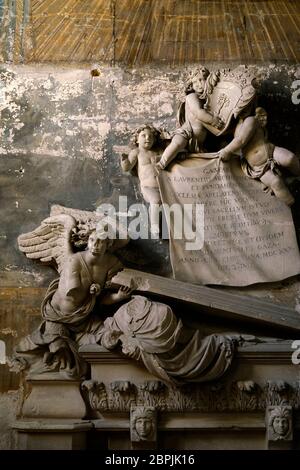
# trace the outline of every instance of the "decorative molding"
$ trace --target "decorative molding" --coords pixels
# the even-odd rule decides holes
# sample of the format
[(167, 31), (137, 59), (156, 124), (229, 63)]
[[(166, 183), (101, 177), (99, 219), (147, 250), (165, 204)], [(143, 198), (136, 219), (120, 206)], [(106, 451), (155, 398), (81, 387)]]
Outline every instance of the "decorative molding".
[(125, 381), (112, 382), (109, 386), (92, 381), (85, 381), (82, 385), (83, 390), (89, 390), (85, 395), (92, 410), (100, 412), (130, 412), (131, 406), (141, 406), (152, 407), (159, 411), (174, 412), (245, 412), (264, 411), (271, 406), (284, 406), (288, 404), (295, 409), (300, 409), (300, 381), (292, 384), (281, 381), (272, 381), (262, 384), (255, 383), (251, 380), (230, 382), (226, 383), (221, 381), (213, 384), (189, 384), (179, 388), (163, 384), (162, 382), (153, 380), (135, 384)]
[[(235, 358), (241, 363), (270, 364), (278, 364), (282, 365), (287, 364), (292, 365), (292, 356), (293, 350), (291, 347), (292, 340), (280, 341), (275, 342), (247, 344), (243, 346), (238, 347)], [(95, 364), (127, 364), (136, 363), (136, 362), (125, 356), (119, 351), (110, 351), (96, 344), (92, 344), (90, 345), (82, 346), (78, 349), (80, 354), (87, 362)]]

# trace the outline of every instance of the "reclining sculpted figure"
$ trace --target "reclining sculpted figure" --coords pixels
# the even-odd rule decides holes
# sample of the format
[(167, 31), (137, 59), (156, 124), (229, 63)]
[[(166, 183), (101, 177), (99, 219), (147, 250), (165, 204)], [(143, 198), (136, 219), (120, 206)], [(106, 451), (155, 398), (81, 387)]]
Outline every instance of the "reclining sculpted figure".
[[(68, 378), (83, 378), (87, 372), (85, 364), (78, 352), (79, 345), (97, 343), (108, 349), (119, 348), (120, 353), (140, 362), (154, 375), (166, 381), (177, 384), (194, 381), (200, 382), (212, 380), (221, 377), (227, 370), (232, 362), (236, 338), (220, 335), (202, 336), (199, 330), (187, 329), (167, 304), (151, 300), (143, 296), (137, 295), (131, 297), (132, 287), (122, 286), (116, 291), (112, 291), (110, 282), (115, 273), (122, 269), (122, 265), (112, 251), (127, 244), (127, 239), (108, 239), (106, 226), (84, 224), (85, 250), (74, 250), (73, 235), (78, 233), (79, 221), (71, 215), (65, 213), (46, 218), (36, 230), (18, 237), (20, 249), (30, 258), (49, 263), (55, 261), (60, 277), (52, 281), (42, 303), (41, 311), (43, 320), (36, 330), (21, 340), (16, 349), (12, 366), (28, 368), (31, 376), (47, 372), (56, 372)], [(112, 315), (105, 311), (105, 305), (111, 305), (127, 300)]]

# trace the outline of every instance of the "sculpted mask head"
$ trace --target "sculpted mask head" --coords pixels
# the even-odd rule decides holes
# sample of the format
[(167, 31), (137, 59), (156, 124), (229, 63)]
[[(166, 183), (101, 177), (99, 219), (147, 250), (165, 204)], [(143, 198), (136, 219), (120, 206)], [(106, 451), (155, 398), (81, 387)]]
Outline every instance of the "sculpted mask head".
[(141, 440), (142, 441), (151, 441), (155, 440), (155, 433), (156, 429), (155, 424), (155, 409), (151, 408), (142, 407), (142, 406), (134, 409), (132, 413), (132, 422), (131, 420), (132, 428), (132, 433), (135, 441)]
[(283, 407), (275, 407), (271, 412), (269, 418), (269, 424), (272, 428), (274, 432), (274, 434), (278, 436), (279, 439), (284, 439), (289, 433), (290, 429), (290, 425), (291, 415), (290, 410)]

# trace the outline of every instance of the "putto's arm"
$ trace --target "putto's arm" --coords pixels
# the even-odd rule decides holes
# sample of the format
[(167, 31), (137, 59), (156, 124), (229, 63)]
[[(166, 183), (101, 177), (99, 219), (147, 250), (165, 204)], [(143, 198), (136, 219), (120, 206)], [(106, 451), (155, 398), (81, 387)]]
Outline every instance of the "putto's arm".
[(138, 149), (134, 149), (129, 153), (128, 157), (127, 155), (122, 155), (121, 160), (121, 166), (123, 171), (128, 171), (132, 170), (137, 163), (138, 157)]
[(228, 160), (231, 154), (237, 153), (250, 141), (254, 134), (256, 129), (256, 123), (255, 118), (251, 116), (251, 117), (246, 118), (238, 132), (238, 133), (230, 143), (218, 153), (224, 161)]
[(212, 115), (212, 114), (203, 109), (201, 106), (199, 99), (195, 93), (191, 93), (193, 94), (188, 95), (186, 99), (188, 103), (189, 107), (196, 118), (203, 122), (203, 123), (211, 125), (218, 128), (222, 127), (223, 123), (221, 119)]

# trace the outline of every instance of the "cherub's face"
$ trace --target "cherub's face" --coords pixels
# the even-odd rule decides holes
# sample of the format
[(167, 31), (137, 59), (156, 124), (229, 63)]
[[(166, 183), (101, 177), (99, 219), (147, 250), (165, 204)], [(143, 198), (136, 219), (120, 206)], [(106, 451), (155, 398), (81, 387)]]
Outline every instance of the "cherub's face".
[(256, 114), (256, 118), (262, 128), (265, 128), (267, 124), (267, 113), (265, 112), (259, 112)]
[(150, 129), (145, 128), (139, 133), (138, 138), (138, 146), (145, 149), (151, 149), (154, 143), (155, 139), (153, 133)]
[(202, 94), (204, 90), (206, 79), (205, 81), (204, 75), (200, 74), (198, 74), (193, 78), (192, 83), (193, 88), (196, 93)]
[(96, 231), (93, 231), (89, 237), (87, 247), (90, 252), (91, 253), (96, 256), (100, 256), (104, 254), (107, 248), (107, 241), (106, 239), (102, 239), (97, 235)]

